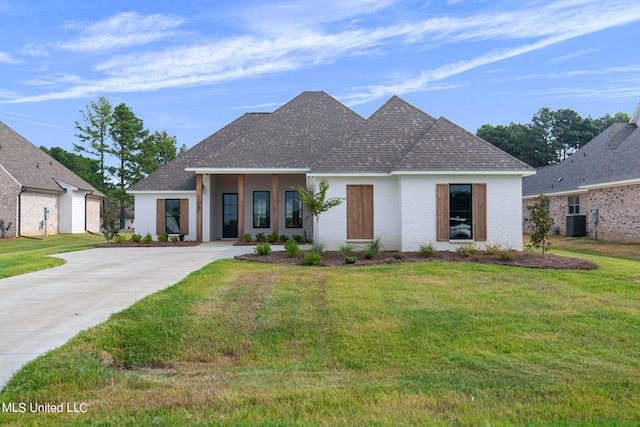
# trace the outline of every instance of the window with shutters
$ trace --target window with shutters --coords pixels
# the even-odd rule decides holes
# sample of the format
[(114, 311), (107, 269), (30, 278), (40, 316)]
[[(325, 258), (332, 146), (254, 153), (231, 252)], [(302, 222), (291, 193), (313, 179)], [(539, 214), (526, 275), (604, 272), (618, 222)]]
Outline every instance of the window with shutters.
[(165, 199), (165, 234), (180, 234), (180, 199)]
[(347, 240), (365, 240), (374, 238), (374, 215), (373, 192), (373, 185), (347, 185)]
[(437, 219), (437, 241), (458, 240), (468, 240), (485, 241), (487, 232), (486, 225), (486, 184), (438, 184), (436, 189)]
[(188, 199), (157, 199), (156, 210), (157, 210), (156, 223), (156, 235), (167, 234), (188, 234)]

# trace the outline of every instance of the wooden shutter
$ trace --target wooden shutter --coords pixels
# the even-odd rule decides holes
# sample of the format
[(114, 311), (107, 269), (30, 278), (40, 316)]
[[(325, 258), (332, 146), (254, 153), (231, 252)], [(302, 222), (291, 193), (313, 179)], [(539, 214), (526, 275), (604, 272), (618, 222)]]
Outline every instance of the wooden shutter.
[(156, 234), (161, 235), (165, 233), (165, 199), (157, 199), (156, 218)]
[(347, 185), (347, 239), (373, 239), (374, 235), (374, 216), (373, 185)]
[(449, 184), (436, 184), (436, 241), (448, 241), (450, 237), (449, 235), (450, 231), (449, 194)]
[(186, 235), (188, 234), (189, 230), (189, 220), (188, 203), (188, 199), (180, 199), (180, 233)]
[(477, 241), (487, 241), (487, 217), (486, 194), (486, 184), (473, 184), (473, 218), (474, 240)]

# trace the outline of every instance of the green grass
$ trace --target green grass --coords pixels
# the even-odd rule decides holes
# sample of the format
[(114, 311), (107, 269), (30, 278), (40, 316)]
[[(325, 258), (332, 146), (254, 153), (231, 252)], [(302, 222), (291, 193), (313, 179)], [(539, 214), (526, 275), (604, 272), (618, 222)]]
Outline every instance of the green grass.
[(103, 235), (94, 235), (88, 234), (67, 234), (50, 236), (44, 239), (19, 238), (15, 239), (0, 239), (0, 279), (57, 266), (63, 264), (65, 260), (46, 256), (53, 254), (73, 251), (87, 248), (97, 243), (105, 242)]
[(27, 425), (413, 425), (638, 425), (640, 414), (640, 264), (627, 259), (588, 254), (601, 268), (591, 271), (547, 271), (468, 263), (411, 263), (345, 269), (278, 266), (228, 260), (214, 262), (170, 288), (150, 296), (98, 326), (78, 335), (64, 346), (29, 364), (10, 381), (0, 398), (0, 402), (87, 402), (87, 414), (0, 413), (0, 424)]

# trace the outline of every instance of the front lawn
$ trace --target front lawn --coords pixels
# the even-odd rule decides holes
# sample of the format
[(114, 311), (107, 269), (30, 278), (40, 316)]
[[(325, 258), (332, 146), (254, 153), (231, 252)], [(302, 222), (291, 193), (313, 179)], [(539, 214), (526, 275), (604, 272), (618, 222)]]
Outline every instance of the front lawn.
[(10, 382), (0, 398), (0, 403), (86, 404), (84, 413), (29, 413), (0, 412), (0, 424), (31, 425), (571, 425), (638, 425), (640, 414), (640, 264), (627, 260), (586, 254), (601, 267), (594, 271), (539, 270), (469, 263), (413, 263), (354, 268), (316, 268), (269, 265), (230, 260), (214, 262), (174, 286), (144, 299), (101, 325), (80, 334), (64, 346), (30, 363)]

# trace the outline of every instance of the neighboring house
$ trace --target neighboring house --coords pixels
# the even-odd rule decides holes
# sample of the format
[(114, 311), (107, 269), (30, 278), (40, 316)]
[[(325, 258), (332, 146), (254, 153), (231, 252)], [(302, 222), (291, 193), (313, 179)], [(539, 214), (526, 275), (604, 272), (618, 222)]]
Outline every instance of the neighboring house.
[[(543, 194), (550, 196), (550, 212), (559, 233), (570, 236), (586, 235), (606, 240), (640, 242), (640, 131), (637, 127), (640, 123), (640, 104), (628, 124), (622, 123), (614, 124), (590, 141), (569, 157), (560, 163), (539, 168), (536, 175), (523, 178), (523, 214), (528, 217), (526, 207), (532, 204), (536, 195)], [(530, 226), (525, 222), (525, 231), (530, 231)]]
[(383, 248), (410, 251), (430, 242), (442, 249), (450, 249), (461, 243), (500, 243), (519, 250), (522, 246), (521, 177), (535, 172), (532, 168), (444, 118), (436, 119), (394, 96), (366, 120), (324, 92), (304, 92), (272, 113), (247, 113), (207, 138), (182, 155), (130, 188), (129, 192), (135, 196), (136, 232), (144, 234), (183, 233), (193, 240), (239, 239), (245, 234), (312, 235), (312, 225), (294, 189), (300, 186), (314, 191), (321, 180), (327, 180), (330, 186), (327, 197), (345, 197), (346, 202), (320, 215), (320, 240), (329, 250), (346, 243), (366, 243), (380, 236)]
[(105, 198), (103, 208), (101, 212), (101, 216), (104, 215), (104, 211), (107, 209), (113, 213), (115, 217), (116, 223), (121, 229), (125, 229), (129, 230), (134, 228), (134, 213), (133, 209), (129, 208), (125, 208), (124, 217), (124, 226), (120, 226), (120, 210), (117, 205), (109, 198)]
[(100, 202), (103, 195), (92, 186), (37, 147), (0, 122), (0, 219), (12, 224), (6, 237), (21, 236), (38, 236), (46, 234), (96, 232), (100, 232)]

